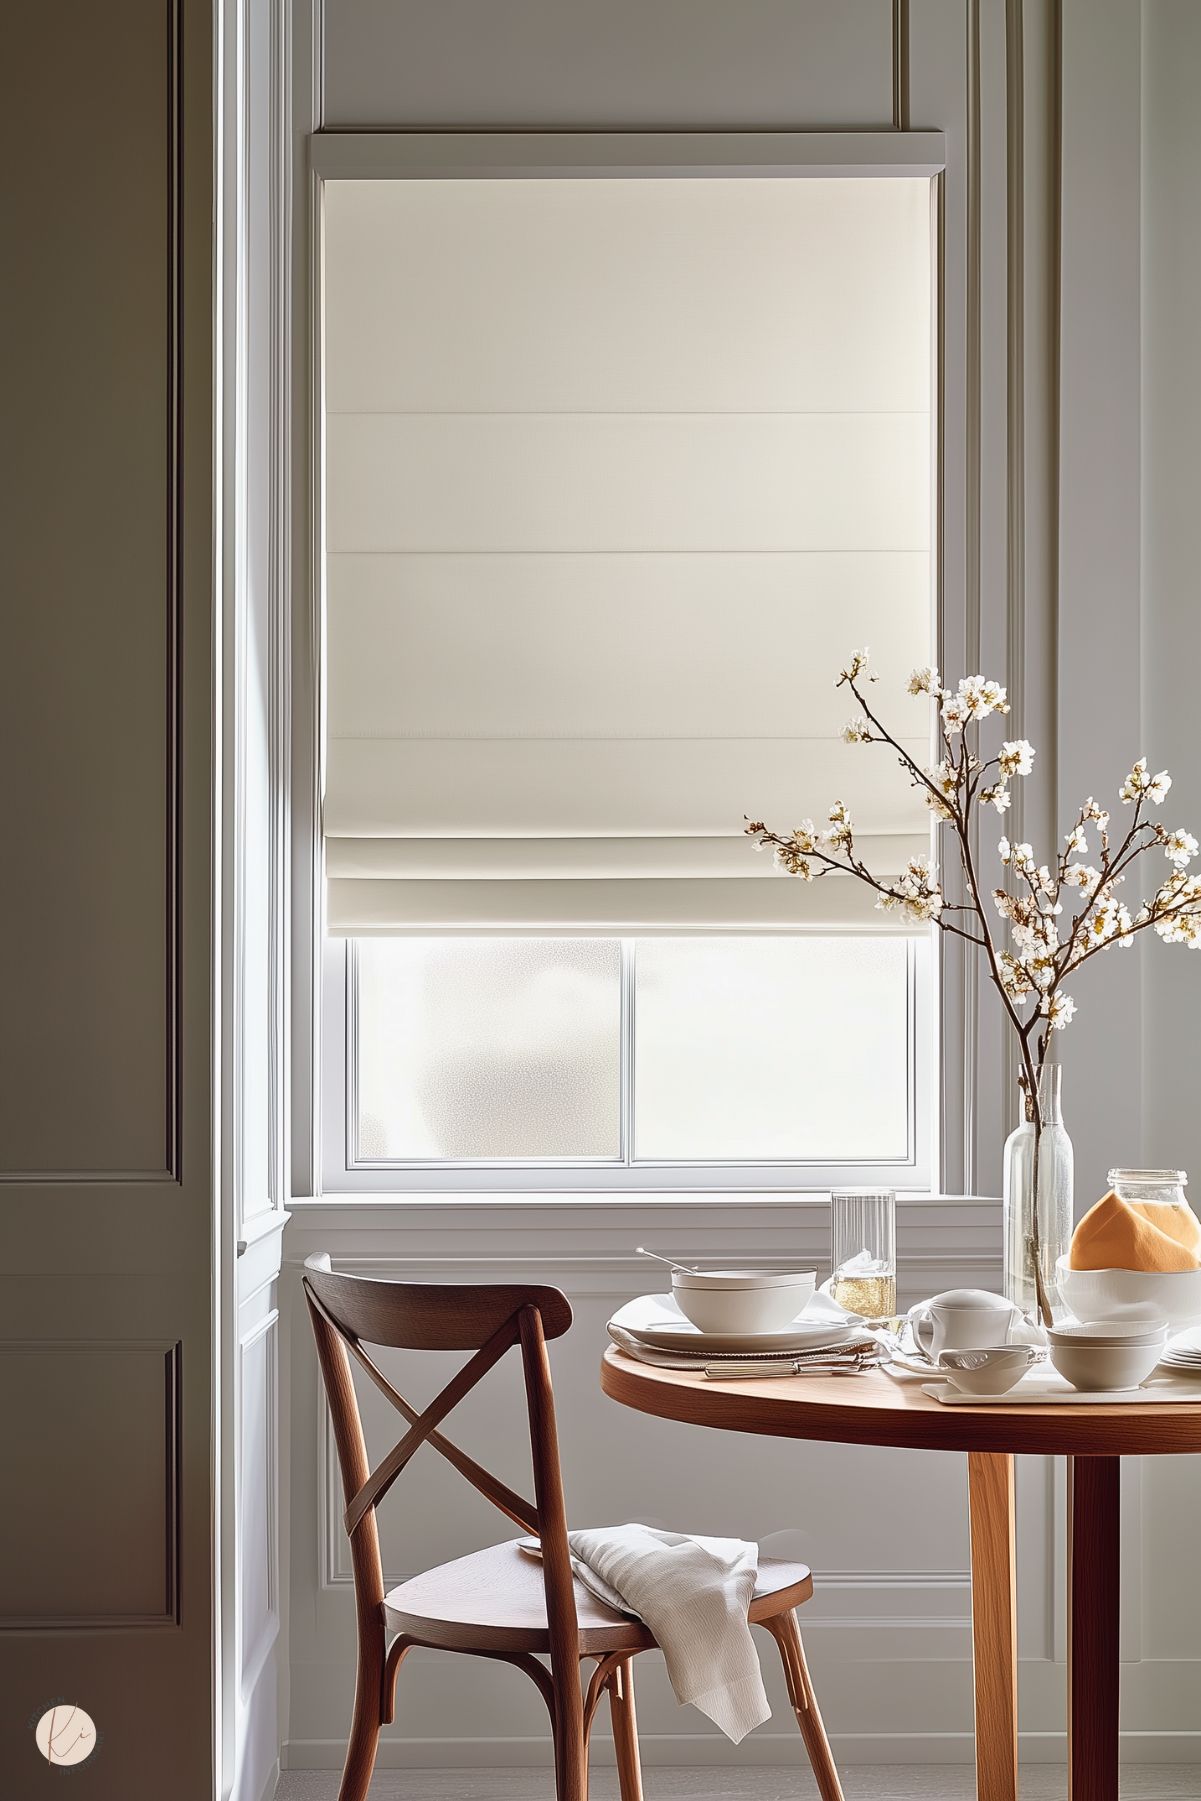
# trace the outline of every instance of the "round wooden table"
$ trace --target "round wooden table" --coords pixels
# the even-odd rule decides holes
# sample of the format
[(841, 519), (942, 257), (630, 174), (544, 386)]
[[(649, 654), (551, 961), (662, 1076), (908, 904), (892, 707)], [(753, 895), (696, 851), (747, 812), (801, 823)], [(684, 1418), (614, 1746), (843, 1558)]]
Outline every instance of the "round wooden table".
[(1014, 1454), (1064, 1455), (1068, 1462), (1069, 1589), (1068, 1758), (1071, 1801), (1116, 1801), (1118, 1794), (1119, 1469), (1121, 1455), (1201, 1453), (1201, 1403), (945, 1406), (925, 1394), (919, 1382), (899, 1382), (881, 1370), (854, 1376), (810, 1376), (714, 1382), (700, 1374), (648, 1366), (611, 1347), (604, 1356), (600, 1380), (606, 1395), (647, 1414), (712, 1428), (779, 1437), (968, 1453), (977, 1775), (979, 1801), (1017, 1801), (1017, 1678)]

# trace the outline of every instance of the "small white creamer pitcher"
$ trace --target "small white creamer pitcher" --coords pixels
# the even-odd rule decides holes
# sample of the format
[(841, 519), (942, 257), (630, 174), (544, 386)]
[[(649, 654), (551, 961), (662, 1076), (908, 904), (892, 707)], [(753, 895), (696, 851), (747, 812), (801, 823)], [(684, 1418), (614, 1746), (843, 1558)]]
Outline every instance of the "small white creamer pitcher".
[(945, 1292), (917, 1305), (910, 1311), (909, 1318), (915, 1345), (935, 1363), (942, 1351), (963, 1351), (1009, 1345), (1013, 1340), (1014, 1329), (1023, 1318), (1020, 1309), (1000, 1295), (975, 1289), (958, 1289)]

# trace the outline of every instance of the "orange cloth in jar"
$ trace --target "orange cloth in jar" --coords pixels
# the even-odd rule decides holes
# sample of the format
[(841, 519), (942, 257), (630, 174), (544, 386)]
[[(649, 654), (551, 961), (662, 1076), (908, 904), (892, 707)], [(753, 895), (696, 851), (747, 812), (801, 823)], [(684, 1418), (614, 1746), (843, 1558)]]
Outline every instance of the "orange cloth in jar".
[(1177, 1273), (1201, 1267), (1201, 1222), (1187, 1205), (1181, 1207), (1159, 1202), (1126, 1202), (1111, 1190), (1084, 1215), (1075, 1229), (1071, 1244), (1068, 1266), (1074, 1269), (1122, 1269)]

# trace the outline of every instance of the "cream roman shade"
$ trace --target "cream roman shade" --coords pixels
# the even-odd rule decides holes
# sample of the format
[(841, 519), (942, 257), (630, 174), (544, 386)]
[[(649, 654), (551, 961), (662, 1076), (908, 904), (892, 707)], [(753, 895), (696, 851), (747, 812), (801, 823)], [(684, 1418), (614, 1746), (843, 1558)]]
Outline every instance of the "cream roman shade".
[(340, 932), (783, 930), (834, 924), (893, 929), (856, 883), (836, 876), (810, 886), (778, 876), (740, 833), (747, 813), (787, 827), (842, 797), (883, 869), (928, 846), (928, 817), (886, 751), (842, 744), (839, 733), (854, 709), (832, 678), (851, 650), (867, 643), (921, 760), (929, 757), (925, 706), (893, 699), (912, 666), (930, 660), (929, 183), (913, 179), (608, 179), (328, 182), (325, 191), (326, 567), (327, 702), (324, 822), (330, 930)]

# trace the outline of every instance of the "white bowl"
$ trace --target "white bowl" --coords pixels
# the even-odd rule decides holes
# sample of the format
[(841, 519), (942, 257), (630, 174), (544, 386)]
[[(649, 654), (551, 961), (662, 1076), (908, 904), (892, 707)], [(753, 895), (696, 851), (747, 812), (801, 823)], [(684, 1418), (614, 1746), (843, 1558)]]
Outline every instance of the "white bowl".
[(1050, 1343), (1085, 1344), (1108, 1346), (1137, 1345), (1166, 1342), (1169, 1329), (1165, 1321), (1149, 1325), (1144, 1322), (1126, 1322), (1108, 1320), (1103, 1322), (1066, 1322), (1057, 1327), (1047, 1328), (1046, 1336)]
[(784, 1328), (798, 1316), (813, 1295), (817, 1273), (743, 1270), (723, 1270), (697, 1273), (672, 1272), (673, 1296), (684, 1315), (702, 1331), (756, 1334)]
[(1054, 1367), (1074, 1387), (1081, 1390), (1122, 1390), (1137, 1388), (1156, 1368), (1162, 1357), (1167, 1329), (1163, 1337), (1147, 1343), (1093, 1343), (1064, 1335), (1050, 1335), (1049, 1356)]
[(1057, 1260), (1056, 1271), (1061, 1295), (1066, 1305), (1079, 1320), (1104, 1321), (1116, 1311), (1138, 1302), (1150, 1304), (1161, 1318), (1176, 1331), (1201, 1321), (1201, 1269), (1178, 1272), (1160, 1272), (1117, 1269), (1103, 1270), (1077, 1270), (1070, 1268), (1067, 1256)]
[(966, 1393), (981, 1396), (998, 1396), (1011, 1390), (1038, 1358), (1038, 1350), (1032, 1345), (1012, 1345), (966, 1350), (944, 1350), (936, 1360), (936, 1367), (952, 1385)]

